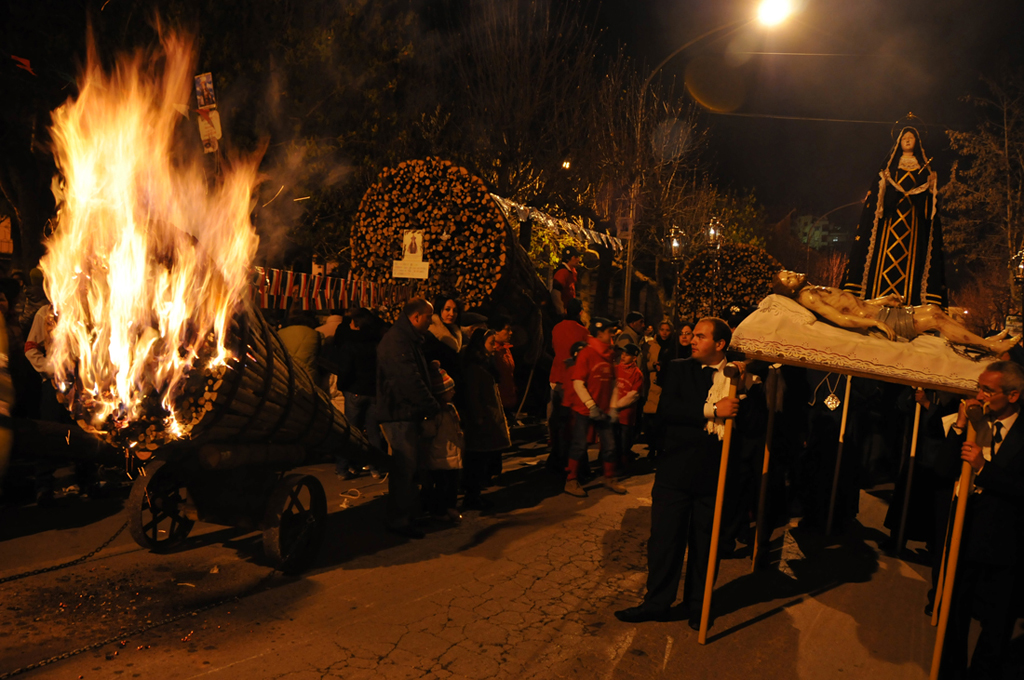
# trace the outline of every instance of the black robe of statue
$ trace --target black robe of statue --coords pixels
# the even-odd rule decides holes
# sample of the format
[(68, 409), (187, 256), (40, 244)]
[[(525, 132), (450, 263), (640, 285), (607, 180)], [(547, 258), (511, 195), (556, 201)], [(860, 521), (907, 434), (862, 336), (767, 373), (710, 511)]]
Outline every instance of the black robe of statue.
[[(866, 300), (895, 293), (902, 296), (906, 305), (935, 304), (946, 307), (948, 303), (941, 227), (936, 209), (936, 187), (929, 185), (930, 168), (920, 142), (920, 137), (914, 128), (903, 128), (885, 166), (881, 169), (867, 196), (841, 287)], [(902, 153), (900, 141), (909, 130), (918, 139), (913, 151), (919, 167), (915, 169), (900, 169)]]

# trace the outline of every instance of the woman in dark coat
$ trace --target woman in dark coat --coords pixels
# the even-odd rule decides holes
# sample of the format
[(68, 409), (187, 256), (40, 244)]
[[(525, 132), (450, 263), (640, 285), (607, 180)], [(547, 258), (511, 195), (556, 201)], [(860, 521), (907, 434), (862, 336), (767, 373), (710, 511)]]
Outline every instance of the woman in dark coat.
[(425, 337), (424, 354), (428, 362), (436, 360), (450, 377), (456, 381), (456, 392), (460, 387), (460, 354), (464, 346), (464, 337), (459, 322), (463, 311), (463, 303), (452, 294), (441, 294), (434, 301), (434, 311), (429, 331)]
[(481, 497), (481, 492), (489, 483), (489, 470), (495, 457), (500, 458), (501, 452), (510, 446), (510, 435), (498, 389), (498, 376), (494, 365), (495, 337), (494, 330), (478, 329), (473, 334), (461, 357), (461, 384), (456, 385), (456, 403), (461, 415), (465, 441), (463, 464), (465, 495), (463, 503), (463, 509), (487, 509), (491, 504)]

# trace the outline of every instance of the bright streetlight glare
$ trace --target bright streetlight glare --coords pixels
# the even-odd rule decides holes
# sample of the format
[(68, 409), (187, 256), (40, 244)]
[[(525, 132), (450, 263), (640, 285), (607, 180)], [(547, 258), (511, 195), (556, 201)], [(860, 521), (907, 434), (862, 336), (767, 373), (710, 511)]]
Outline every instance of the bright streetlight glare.
[(778, 25), (787, 19), (793, 11), (793, 6), (791, 0), (763, 0), (758, 9), (758, 19), (763, 25), (770, 26)]

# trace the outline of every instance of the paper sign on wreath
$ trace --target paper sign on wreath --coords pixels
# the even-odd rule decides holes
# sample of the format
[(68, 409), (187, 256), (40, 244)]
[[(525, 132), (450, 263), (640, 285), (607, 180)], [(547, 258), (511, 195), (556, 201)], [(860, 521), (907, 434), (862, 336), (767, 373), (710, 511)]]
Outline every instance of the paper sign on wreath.
[(403, 230), (403, 259), (393, 261), (392, 278), (401, 278), (424, 279), (428, 278), (429, 263), (423, 261), (424, 235), (424, 230)]

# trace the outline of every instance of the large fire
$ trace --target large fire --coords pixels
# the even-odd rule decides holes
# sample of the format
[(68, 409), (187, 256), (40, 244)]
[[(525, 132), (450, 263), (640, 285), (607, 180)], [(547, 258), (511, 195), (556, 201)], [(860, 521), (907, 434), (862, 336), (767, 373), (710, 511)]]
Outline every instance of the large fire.
[(187, 117), (194, 72), (192, 41), (178, 35), (165, 35), (161, 50), (123, 58), (107, 73), (91, 48), (77, 96), (53, 112), (52, 138), (59, 174), (55, 184), (59, 210), (41, 267), (57, 319), (47, 353), (55, 368), (55, 381), (74, 406), (80, 423), (109, 437), (143, 419), (163, 429), (163, 441), (187, 436), (190, 427), (179, 398), (191, 371), (223, 365), (231, 357), (227, 341), (232, 319), (243, 304), (258, 240), (250, 220), (250, 200), (257, 181), (258, 157), (234, 163), (213, 181), (199, 159), (183, 150), (182, 135), (197, 134)]

